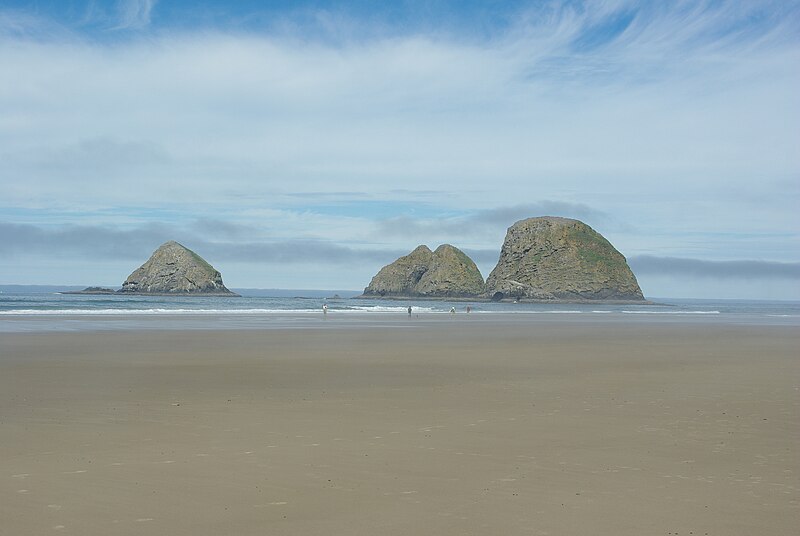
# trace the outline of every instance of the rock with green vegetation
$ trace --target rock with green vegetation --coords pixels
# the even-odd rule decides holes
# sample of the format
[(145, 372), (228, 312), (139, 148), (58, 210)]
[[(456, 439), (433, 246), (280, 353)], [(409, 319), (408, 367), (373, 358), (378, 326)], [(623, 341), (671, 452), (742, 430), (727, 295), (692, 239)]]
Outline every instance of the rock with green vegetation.
[(117, 293), (114, 289), (103, 287), (95, 286), (91, 286), (82, 290), (74, 291), (69, 291), (61, 292), (61, 294), (78, 294), (101, 295), (108, 295)]
[(205, 295), (234, 296), (236, 295), (225, 287), (220, 273), (196, 253), (176, 242), (169, 241), (158, 248), (147, 261), (127, 278), (119, 292), (130, 294)]
[(474, 262), (458, 248), (444, 243), (433, 252), (426, 245), (420, 245), (408, 255), (402, 257), (381, 269), (365, 290), (363, 296), (368, 297), (398, 297), (459, 298), (475, 297), (483, 292), (483, 278)]
[(418, 295), (436, 297), (468, 297), (475, 296), (483, 292), (484, 282), (479, 270), (471, 258), (454, 246), (447, 244), (442, 244), (433, 253), (432, 261), (427, 270), (422, 276), (414, 289)]
[(644, 297), (636, 279), (622, 254), (613, 247), (606, 239), (587, 225), (577, 220), (557, 217), (539, 217), (519, 221), (508, 229), (498, 263), (487, 279), (485, 296), (495, 300), (507, 299), (550, 300), (602, 300), (643, 301)]

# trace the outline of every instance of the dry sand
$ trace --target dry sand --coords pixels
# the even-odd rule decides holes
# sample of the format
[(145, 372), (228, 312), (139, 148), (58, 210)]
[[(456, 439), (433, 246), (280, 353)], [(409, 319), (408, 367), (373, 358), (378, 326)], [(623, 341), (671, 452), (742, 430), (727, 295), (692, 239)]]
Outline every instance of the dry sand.
[(0, 534), (331, 535), (579, 534), (796, 535), (799, 521), (800, 334), (796, 328), (665, 324), (501, 324), (474, 319), (404, 328), (244, 331), (182, 331), (52, 334), (0, 335)]

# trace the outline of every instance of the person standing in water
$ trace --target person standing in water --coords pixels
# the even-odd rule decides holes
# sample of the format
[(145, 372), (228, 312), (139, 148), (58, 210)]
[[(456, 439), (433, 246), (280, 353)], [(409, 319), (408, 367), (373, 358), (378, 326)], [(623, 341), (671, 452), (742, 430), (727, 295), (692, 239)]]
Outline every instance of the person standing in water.
[(455, 307), (451, 307), (450, 312), (451, 316), (452, 315), (456, 313)]
[(412, 315), (412, 307), (409, 305), (407, 309), (408, 316), (411, 317)]
[(322, 307), (323, 315), (327, 315), (328, 310), (328, 306), (327, 303), (324, 303)]

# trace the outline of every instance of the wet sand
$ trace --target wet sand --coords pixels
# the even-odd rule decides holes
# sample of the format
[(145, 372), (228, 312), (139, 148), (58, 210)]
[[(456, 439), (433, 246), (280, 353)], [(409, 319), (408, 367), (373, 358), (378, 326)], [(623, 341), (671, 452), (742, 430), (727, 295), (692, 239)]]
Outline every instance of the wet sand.
[(675, 323), (625, 324), (518, 321), (509, 325), (463, 316), (459, 321), (411, 324), (407, 327), (326, 329), (7, 334), (0, 335), (0, 516), (3, 534), (332, 535), (579, 534), (794, 535), (800, 519), (800, 331), (794, 327), (694, 325)]

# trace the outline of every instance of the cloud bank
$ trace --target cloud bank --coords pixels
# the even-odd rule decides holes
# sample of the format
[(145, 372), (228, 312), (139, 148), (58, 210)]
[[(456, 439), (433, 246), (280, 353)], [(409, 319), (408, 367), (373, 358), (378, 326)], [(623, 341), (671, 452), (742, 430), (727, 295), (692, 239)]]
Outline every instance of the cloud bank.
[(775, 279), (800, 280), (800, 262), (776, 262), (751, 260), (713, 261), (685, 258), (680, 258), (645, 256), (637, 256), (629, 259), (629, 264), (635, 273), (647, 275), (659, 275), (680, 276), (694, 278), (727, 279)]
[[(365, 262), (389, 262), (408, 251), (370, 248), (354, 248), (320, 240), (281, 240), (265, 242), (247, 241), (244, 235), (246, 228), (229, 224), (219, 225), (212, 221), (200, 221), (188, 228), (180, 228), (159, 224), (128, 230), (107, 229), (95, 226), (70, 226), (48, 229), (30, 225), (0, 223), (0, 255), (11, 257), (22, 255), (38, 257), (81, 257), (88, 263), (124, 260), (146, 260), (153, 251), (164, 242), (174, 239), (195, 250), (202, 256), (239, 263), (274, 264), (323, 264), (352, 265)], [(209, 240), (209, 226), (215, 226), (215, 232), (210, 234), (229, 240)]]
[[(99, 260), (112, 260), (145, 259), (162, 243), (176, 238), (204, 255), (239, 263), (272, 264), (330, 264), (387, 263), (411, 251), (374, 248), (356, 248), (320, 240), (248, 241), (248, 227), (203, 220), (195, 222), (189, 227), (179, 229), (163, 224), (156, 224), (129, 230), (117, 230), (91, 226), (72, 226), (47, 229), (32, 225), (0, 223), (0, 255), (34, 254), (52, 256), (81, 256)], [(635, 273), (643, 275), (661, 275), (724, 279), (800, 279), (800, 263), (747, 260), (719, 261), (642, 255), (629, 258), (628, 262)], [(499, 257), (499, 249), (464, 249), (479, 264), (495, 263)]]

